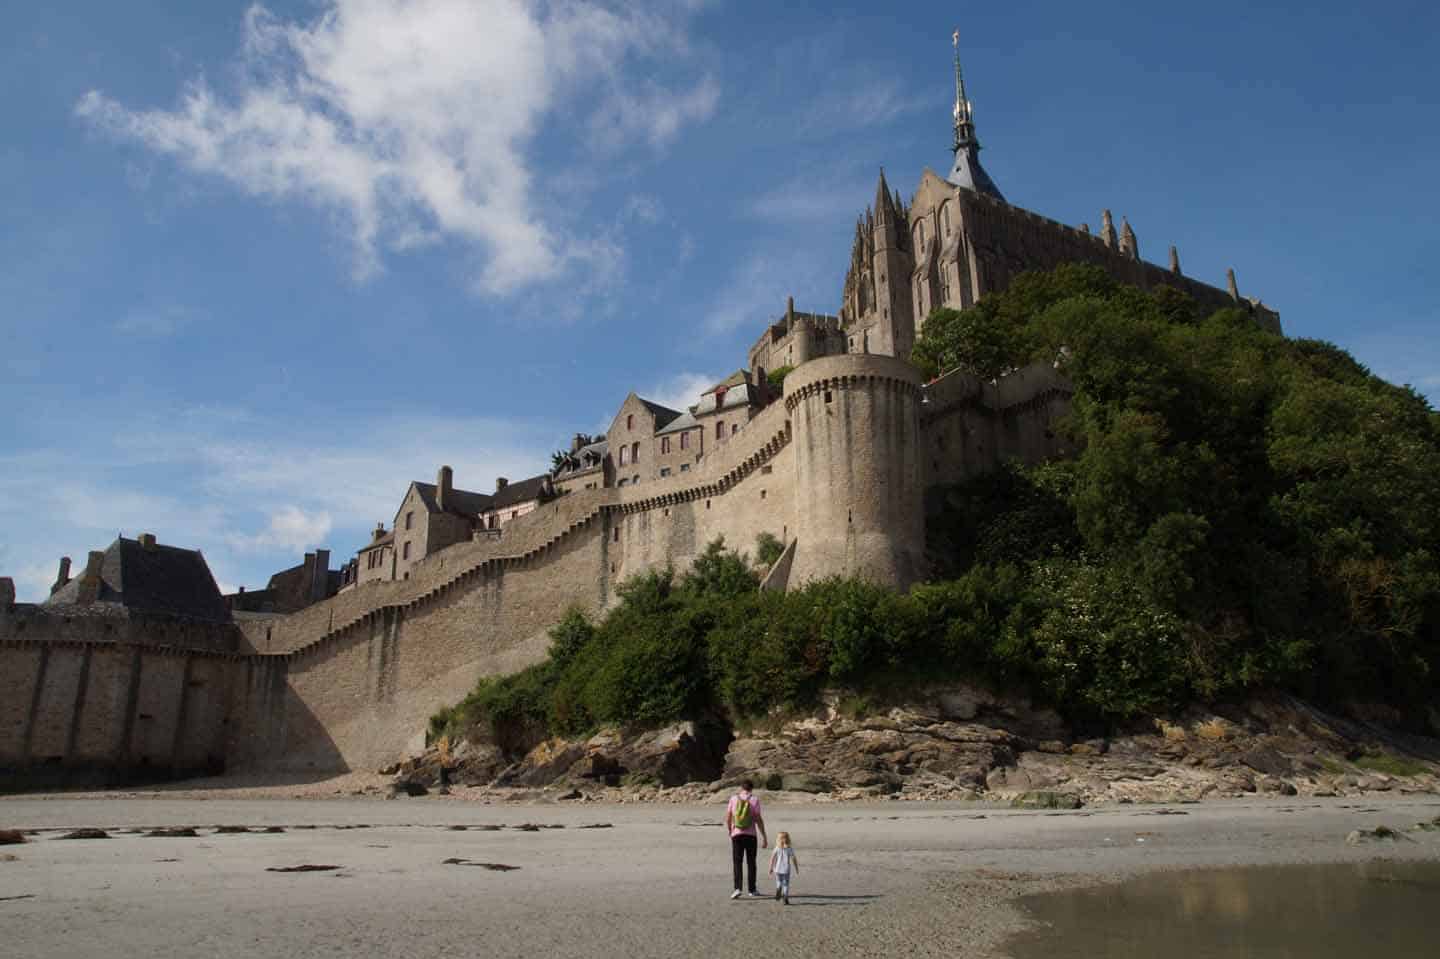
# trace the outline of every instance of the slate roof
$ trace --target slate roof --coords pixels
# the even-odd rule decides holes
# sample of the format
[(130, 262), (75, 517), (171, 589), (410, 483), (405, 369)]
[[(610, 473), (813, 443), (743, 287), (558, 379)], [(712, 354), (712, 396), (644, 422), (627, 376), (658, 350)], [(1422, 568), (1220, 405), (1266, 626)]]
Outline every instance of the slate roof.
[(682, 432), (688, 429), (694, 429), (700, 426), (692, 412), (686, 411), (664, 428), (656, 431), (656, 435), (667, 435)]
[(499, 510), (541, 498), (548, 489), (550, 478), (549, 473), (540, 475), (508, 484), (492, 496), (490, 509)]
[(714, 389), (702, 395), (699, 402), (691, 409), (696, 417), (712, 414), (721, 411), (760, 403), (758, 394), (754, 386), (747, 382), (740, 385), (727, 388), (720, 392)]
[(682, 414), (680, 412), (645, 399), (641, 397), (637, 397), (640, 403), (646, 407), (654, 417), (655, 425), (657, 429), (664, 427)]
[[(456, 488), (452, 488), (445, 512), (455, 513), (472, 517), (491, 508), (493, 499), (491, 495)], [(436, 501), (437, 487), (433, 484), (413, 480), (413, 484), (428, 512), (434, 513), (441, 512)]]
[[(148, 550), (135, 540), (118, 538), (107, 548), (100, 573), (101, 583), (98, 601), (118, 604), (139, 612), (166, 614), (220, 622), (230, 622), (230, 614), (205, 560), (199, 551), (158, 544)], [(78, 575), (48, 599), (45, 605), (74, 605), (84, 573), (83, 568)]]
[(394, 535), (393, 531), (388, 531), (380, 537), (371, 541), (357, 550), (357, 553), (363, 552), (387, 546), (392, 546), (394, 541)]

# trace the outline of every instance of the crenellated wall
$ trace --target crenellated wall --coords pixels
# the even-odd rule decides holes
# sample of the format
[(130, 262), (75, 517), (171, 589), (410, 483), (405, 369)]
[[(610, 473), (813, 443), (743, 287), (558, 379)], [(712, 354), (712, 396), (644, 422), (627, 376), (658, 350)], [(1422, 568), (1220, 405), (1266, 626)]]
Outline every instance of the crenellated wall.
[(813, 360), (788, 375), (784, 394), (688, 472), (631, 487), (576, 491), (560, 497), (489, 536), (442, 549), (413, 566), (409, 580), (363, 584), (288, 616), (242, 616), (222, 634), (188, 636), (179, 625), (156, 624), (148, 638), (189, 636), (191, 645), (231, 643), (228, 650), (145, 643), (104, 617), (58, 617), (23, 607), (0, 613), (0, 786), (129, 781), (217, 769), (329, 770), (382, 767), (421, 747), (429, 716), (462, 698), (482, 675), (518, 670), (544, 657), (550, 628), (571, 605), (596, 615), (615, 600), (615, 583), (646, 570), (687, 567), (713, 539), (748, 553), (762, 531), (784, 540), (787, 550), (765, 585), (779, 589), (829, 575), (855, 575), (903, 588), (924, 577), (924, 487), (973, 475), (1012, 455), (1030, 463), (1065, 451), (1050, 426), (1067, 409), (1070, 389), (1049, 367), (1030, 367), (989, 385), (957, 372), (921, 388), (916, 369), (888, 356), (851, 354)]

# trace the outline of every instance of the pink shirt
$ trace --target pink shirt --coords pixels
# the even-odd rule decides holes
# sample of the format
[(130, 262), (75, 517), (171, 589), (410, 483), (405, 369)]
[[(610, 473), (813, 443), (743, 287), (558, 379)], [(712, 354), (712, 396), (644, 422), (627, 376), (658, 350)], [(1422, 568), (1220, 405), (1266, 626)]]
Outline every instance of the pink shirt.
[(751, 818), (751, 824), (749, 828), (741, 829), (733, 825), (737, 803), (740, 798), (740, 794), (733, 795), (729, 800), (726, 810), (732, 824), (730, 831), (731, 838), (742, 835), (756, 835), (756, 823), (761, 817), (761, 806), (759, 798), (753, 792), (746, 794), (750, 804)]

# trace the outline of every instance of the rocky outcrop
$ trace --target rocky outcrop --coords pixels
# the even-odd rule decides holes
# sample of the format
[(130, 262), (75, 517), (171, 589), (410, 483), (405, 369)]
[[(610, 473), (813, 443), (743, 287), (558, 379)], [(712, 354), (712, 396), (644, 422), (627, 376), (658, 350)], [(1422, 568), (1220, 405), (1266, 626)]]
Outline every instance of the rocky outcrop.
[[(1287, 697), (1262, 699), (1224, 710), (1197, 710), (1097, 737), (1077, 731), (1051, 710), (972, 686), (950, 685), (920, 691), (903, 703), (879, 705), (833, 695), (811, 714), (774, 717), (736, 735), (719, 723), (684, 723), (649, 731), (607, 730), (585, 740), (544, 740), (517, 757), (486, 743), (466, 743), (449, 755), (445, 778), (454, 784), (517, 790), (557, 787), (590, 796), (688, 799), (705, 797), (748, 777), (763, 788), (826, 799), (853, 799), (874, 797), (984, 799), (1052, 809), (1107, 802), (1181, 801), (1251, 795), (1341, 795), (1380, 791), (1440, 792), (1440, 741), (1398, 735), (1378, 725), (1334, 717)], [(402, 781), (439, 785), (441, 764), (434, 750), (397, 771)]]

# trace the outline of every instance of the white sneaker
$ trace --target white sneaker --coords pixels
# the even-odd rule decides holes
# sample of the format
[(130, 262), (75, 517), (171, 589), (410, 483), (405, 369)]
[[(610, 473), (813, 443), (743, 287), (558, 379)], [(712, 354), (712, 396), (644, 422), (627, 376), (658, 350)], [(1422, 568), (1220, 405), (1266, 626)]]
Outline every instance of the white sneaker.
[(767, 898), (755, 891), (750, 891), (752, 892), (747, 893), (747, 898), (756, 898), (754, 899)]
[(742, 894), (741, 890), (737, 889), (732, 892), (730, 899), (736, 899), (741, 898)]

